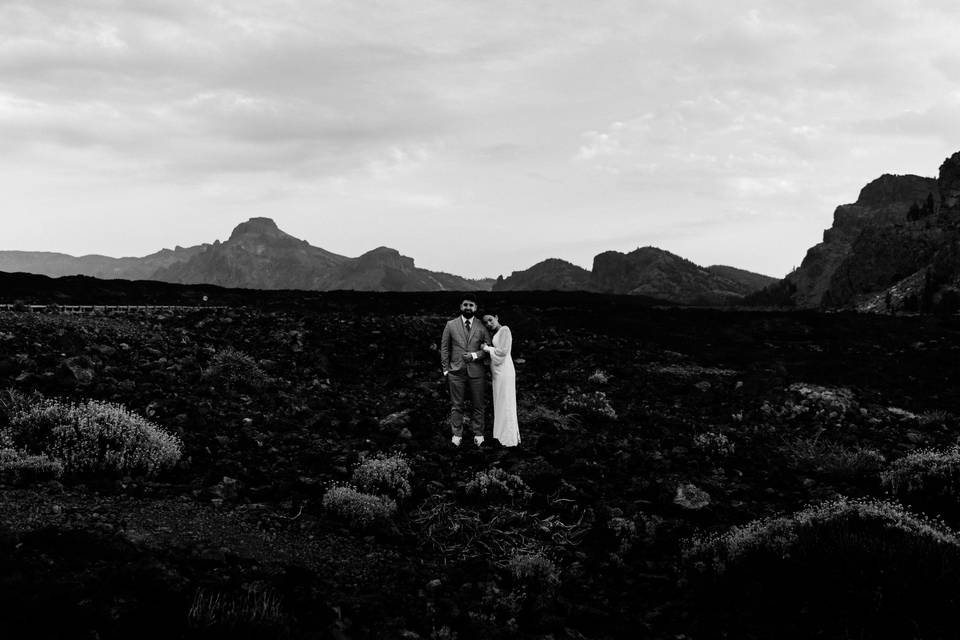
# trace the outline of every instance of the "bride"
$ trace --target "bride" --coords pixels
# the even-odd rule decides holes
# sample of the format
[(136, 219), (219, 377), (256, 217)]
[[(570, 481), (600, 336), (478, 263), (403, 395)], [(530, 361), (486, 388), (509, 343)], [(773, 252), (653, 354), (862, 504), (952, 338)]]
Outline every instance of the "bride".
[(484, 313), (482, 317), (483, 322), (493, 336), (491, 345), (483, 345), (483, 350), (489, 354), (492, 377), (494, 412), (493, 436), (504, 446), (511, 447), (520, 443), (520, 438), (517, 414), (516, 391), (516, 377), (514, 364), (511, 356), (512, 334), (509, 327), (501, 325), (496, 314)]

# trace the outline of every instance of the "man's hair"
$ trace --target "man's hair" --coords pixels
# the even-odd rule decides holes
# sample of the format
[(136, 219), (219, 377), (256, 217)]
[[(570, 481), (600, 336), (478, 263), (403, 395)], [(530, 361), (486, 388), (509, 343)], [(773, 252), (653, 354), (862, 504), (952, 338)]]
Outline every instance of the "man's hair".
[(474, 305), (479, 306), (477, 298), (474, 296), (467, 295), (462, 298), (460, 303), (461, 307), (463, 303), (468, 301), (474, 303)]

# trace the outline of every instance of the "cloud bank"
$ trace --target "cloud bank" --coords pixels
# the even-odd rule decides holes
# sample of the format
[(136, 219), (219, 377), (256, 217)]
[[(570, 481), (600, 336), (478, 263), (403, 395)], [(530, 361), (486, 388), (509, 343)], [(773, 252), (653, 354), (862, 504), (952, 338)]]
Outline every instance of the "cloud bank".
[(941, 159), (960, 148), (960, 63), (953, 44), (960, 11), (950, 3), (897, 0), (838, 3), (629, 1), (471, 2), (464, 0), (199, 2), (172, 0), (162, 3), (83, 0), (67, 2), (0, 2), (0, 181), (6, 194), (4, 248), (138, 256), (168, 246), (225, 238), (235, 224), (257, 214), (271, 216), (286, 230), (324, 248), (351, 255), (385, 243), (415, 257), (420, 265), (470, 276), (506, 274), (548, 257), (562, 257), (589, 267), (593, 254), (654, 244), (704, 264), (724, 263), (782, 276), (830, 224), (833, 207), (853, 200), (862, 185), (885, 172), (934, 175)]

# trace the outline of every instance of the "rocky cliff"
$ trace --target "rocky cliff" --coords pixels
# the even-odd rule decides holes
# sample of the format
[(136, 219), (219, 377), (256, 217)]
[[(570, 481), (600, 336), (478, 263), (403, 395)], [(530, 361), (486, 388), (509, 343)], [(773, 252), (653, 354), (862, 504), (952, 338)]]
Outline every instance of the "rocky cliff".
[[(911, 175), (893, 175), (885, 174), (864, 187), (855, 203), (837, 206), (832, 227), (823, 233), (823, 242), (809, 249), (799, 268), (787, 277), (790, 283), (795, 286), (794, 303), (798, 308), (820, 307), (838, 269), (853, 254), (853, 245), (866, 229), (876, 230), (892, 225), (906, 223), (909, 210), (916, 203), (924, 202), (928, 195), (938, 192), (935, 179)], [(843, 268), (834, 287), (836, 292), (829, 299), (836, 299), (840, 287), (846, 287), (845, 282), (857, 281), (857, 277), (852, 275), (849, 268)]]
[(855, 308), (876, 311), (932, 309), (942, 299), (949, 299), (960, 278), (960, 227), (960, 156), (960, 152), (943, 161), (937, 179), (910, 175), (884, 175), (864, 187), (855, 203), (836, 208), (832, 227), (824, 232), (824, 241), (810, 249), (799, 268), (777, 284), (750, 299), (762, 303), (772, 301), (804, 308)]

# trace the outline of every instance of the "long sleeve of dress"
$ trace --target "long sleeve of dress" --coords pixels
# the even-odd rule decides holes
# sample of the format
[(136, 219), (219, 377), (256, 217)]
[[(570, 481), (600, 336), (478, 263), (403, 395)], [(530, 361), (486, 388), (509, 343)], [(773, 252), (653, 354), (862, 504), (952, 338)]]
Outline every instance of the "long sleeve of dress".
[(499, 359), (505, 358), (511, 354), (512, 344), (512, 333), (508, 326), (500, 329), (502, 336), (500, 340), (501, 343), (499, 347), (495, 347), (491, 352), (492, 355)]

